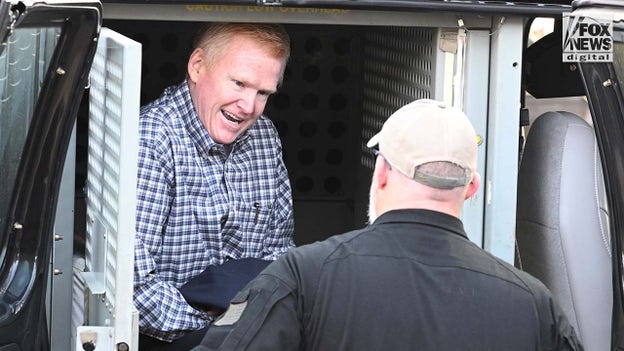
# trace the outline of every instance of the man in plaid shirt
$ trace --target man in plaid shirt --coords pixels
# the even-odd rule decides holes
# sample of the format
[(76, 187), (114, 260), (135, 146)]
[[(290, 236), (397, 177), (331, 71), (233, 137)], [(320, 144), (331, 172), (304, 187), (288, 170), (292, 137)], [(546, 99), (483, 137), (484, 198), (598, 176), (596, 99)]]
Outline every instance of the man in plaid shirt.
[(140, 350), (187, 350), (198, 344), (210, 322), (219, 311), (200, 309), (191, 306), (180, 292), (179, 288), (210, 266), (220, 265), (227, 261), (251, 257), (271, 261), (293, 247), (293, 217), (291, 188), (283, 160), (280, 139), (272, 122), (262, 114), (268, 97), (275, 92), (281, 82), (290, 51), (288, 35), (281, 26), (266, 24), (235, 24), (222, 23), (209, 25), (202, 29), (188, 62), (187, 79), (177, 86), (167, 88), (159, 99), (141, 108), (134, 280), (134, 303), (140, 314)]

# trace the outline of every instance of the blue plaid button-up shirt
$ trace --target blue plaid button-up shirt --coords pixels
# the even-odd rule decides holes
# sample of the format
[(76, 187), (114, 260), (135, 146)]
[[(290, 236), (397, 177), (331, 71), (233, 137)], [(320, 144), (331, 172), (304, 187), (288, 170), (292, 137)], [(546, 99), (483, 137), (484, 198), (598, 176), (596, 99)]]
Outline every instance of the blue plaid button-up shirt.
[(211, 139), (195, 112), (186, 81), (179, 85), (166, 89), (160, 98), (141, 108), (137, 196), (134, 292), (134, 303), (139, 312), (141, 332), (162, 340), (171, 341), (190, 331), (206, 327), (211, 319), (208, 315), (191, 307), (177, 289), (210, 265), (221, 264), (228, 259), (251, 257), (273, 260), (294, 246), (293, 235), (294, 230), (291, 188), (282, 156), (281, 142), (274, 126), (270, 120), (262, 116), (226, 150)]

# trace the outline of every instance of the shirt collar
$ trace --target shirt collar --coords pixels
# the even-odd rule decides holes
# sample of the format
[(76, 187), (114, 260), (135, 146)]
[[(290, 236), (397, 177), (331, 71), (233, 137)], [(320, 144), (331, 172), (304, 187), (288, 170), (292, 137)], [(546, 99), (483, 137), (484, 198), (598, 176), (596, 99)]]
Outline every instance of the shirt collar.
[(440, 227), (463, 237), (468, 238), (463, 225), (462, 221), (458, 218), (445, 213), (424, 209), (400, 209), (386, 212), (378, 217), (373, 224), (376, 225), (386, 223), (418, 223)]

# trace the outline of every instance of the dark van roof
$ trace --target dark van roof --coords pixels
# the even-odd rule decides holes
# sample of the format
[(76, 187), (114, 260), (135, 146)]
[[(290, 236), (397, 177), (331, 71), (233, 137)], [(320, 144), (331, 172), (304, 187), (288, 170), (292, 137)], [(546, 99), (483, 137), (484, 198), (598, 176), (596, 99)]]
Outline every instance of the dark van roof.
[[(543, 15), (558, 15), (571, 10), (571, 0), (549, 0), (533, 1), (527, 0), (505, 1), (477, 0), (229, 0), (225, 1), (203, 0), (196, 0), (185, 3), (200, 4), (267, 6), (302, 7), (356, 9), (362, 10), (421, 11), (443, 11), (498, 14)], [(179, 0), (103, 0), (103, 3), (126, 3), (151, 5), (149, 4), (180, 4)]]

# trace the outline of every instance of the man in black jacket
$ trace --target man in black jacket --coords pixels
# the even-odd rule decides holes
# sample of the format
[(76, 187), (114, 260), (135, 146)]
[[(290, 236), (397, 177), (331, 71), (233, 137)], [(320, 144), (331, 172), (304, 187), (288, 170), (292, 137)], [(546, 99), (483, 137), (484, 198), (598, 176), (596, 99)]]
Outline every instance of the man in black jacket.
[(536, 279), (483, 250), (468, 239), (459, 216), (463, 202), (476, 192), (481, 181), (477, 168), (477, 136), (468, 118), (460, 111), (431, 100), (418, 100), (401, 108), (388, 119), (380, 132), (369, 141), (368, 147), (379, 147), (370, 192), (370, 226), (292, 250), (267, 268), (232, 300), (229, 308), (209, 329), (201, 345), (193, 350), (507, 350), (583, 350), (573, 329), (545, 286)]

